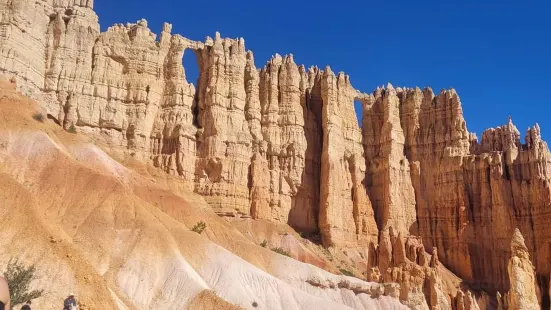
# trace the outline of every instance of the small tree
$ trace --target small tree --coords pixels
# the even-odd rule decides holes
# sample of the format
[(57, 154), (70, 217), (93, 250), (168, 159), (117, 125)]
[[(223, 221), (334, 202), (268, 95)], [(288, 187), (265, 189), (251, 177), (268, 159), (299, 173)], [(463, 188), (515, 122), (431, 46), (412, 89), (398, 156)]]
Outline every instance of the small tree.
[(17, 260), (10, 260), (4, 273), (4, 277), (8, 283), (10, 294), (11, 305), (12, 307), (40, 297), (43, 293), (43, 290), (36, 290), (30, 291), (29, 287), (32, 281), (36, 279), (34, 274), (36, 270), (34, 265), (27, 267)]
[(342, 274), (346, 276), (353, 277), (355, 277), (353, 273), (354, 272), (352, 272), (349, 270), (342, 268), (339, 269)]
[(197, 223), (191, 230), (199, 234), (200, 234), (206, 229), (206, 225), (205, 222), (201, 221)]
[(43, 114), (39, 113), (34, 113), (32, 117), (37, 121), (42, 122), (44, 122), (44, 118), (45, 119)]
[(77, 132), (76, 128), (73, 123), (69, 128), (68, 131), (70, 133), (76, 134)]
[(291, 257), (289, 253), (290, 252), (285, 251), (284, 249), (280, 247), (275, 247), (277, 248), (272, 248), (271, 250), (279, 254), (286, 256)]
[(262, 243), (260, 245), (261, 247), (266, 248), (267, 244), (267, 240), (265, 238)]

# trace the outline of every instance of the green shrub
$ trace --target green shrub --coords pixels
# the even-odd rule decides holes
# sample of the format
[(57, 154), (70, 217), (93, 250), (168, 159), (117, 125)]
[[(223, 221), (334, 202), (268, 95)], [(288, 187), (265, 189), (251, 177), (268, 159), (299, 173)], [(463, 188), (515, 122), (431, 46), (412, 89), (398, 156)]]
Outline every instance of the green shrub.
[(77, 133), (76, 126), (75, 128), (74, 124), (73, 124), (69, 127), (68, 132), (75, 134)]
[(342, 268), (340, 269), (339, 269), (342, 274), (346, 276), (354, 277), (354, 274), (350, 271), (346, 269)]
[(252, 305), (254, 308), (258, 307), (258, 303), (257, 302), (253, 302)]
[(191, 229), (192, 231), (197, 233), (200, 234), (206, 229), (206, 223), (202, 221), (200, 221)]
[(36, 113), (32, 115), (33, 119), (40, 122), (44, 122), (45, 118), (43, 114), (39, 113)]
[(267, 240), (264, 240), (261, 244), (260, 242), (260, 246), (264, 248), (266, 248), (267, 244)]
[(272, 248), (271, 250), (279, 254), (286, 256), (291, 257), (289, 253), (290, 252), (285, 251), (283, 248), (279, 247), (275, 248)]
[(37, 290), (29, 291), (29, 287), (32, 281), (36, 279), (35, 274), (34, 276), (36, 270), (34, 265), (28, 267), (24, 265), (17, 260), (10, 260), (8, 263), (7, 268), (3, 275), (8, 284), (10, 295), (11, 305), (12, 307), (40, 297), (42, 296), (44, 290)]

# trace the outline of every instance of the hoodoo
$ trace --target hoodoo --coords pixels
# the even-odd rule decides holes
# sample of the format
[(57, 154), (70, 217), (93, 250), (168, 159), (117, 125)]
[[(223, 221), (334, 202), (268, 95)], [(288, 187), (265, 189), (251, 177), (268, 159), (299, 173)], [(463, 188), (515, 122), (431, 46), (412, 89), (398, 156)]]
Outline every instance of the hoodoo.
[[(101, 32), (92, 0), (0, 0), (0, 74), (13, 83), (2, 83), (0, 147), (0, 192), (15, 191), (0, 208), (0, 248), (43, 267), (43, 276), (59, 276), (60, 283), (38, 304), (53, 310), (55, 295), (74, 286), (92, 309), (156, 309), (192, 307), (207, 303), (216, 308), (320, 309), (321, 305), (334, 309), (484, 309), (500, 306), (510, 309), (539, 309), (548, 298), (551, 269), (551, 230), (546, 229), (551, 217), (551, 156), (537, 124), (526, 132), (524, 143), (511, 119), (505, 125), (485, 131), (479, 141), (467, 128), (457, 91), (386, 86), (369, 93), (354, 88), (351, 76), (324, 68), (299, 66), (292, 55), (275, 55), (259, 69), (243, 38), (224, 38), (218, 33), (200, 43), (174, 33), (167, 22), (158, 36), (149, 29), (148, 21), (114, 25)], [(196, 85), (187, 80), (182, 61), (184, 53), (195, 53), (200, 67)], [(27, 216), (36, 222), (36, 235), (22, 233), (15, 225)], [(34, 124), (20, 120), (36, 112), (47, 116), (47, 122)], [(359, 127), (353, 102), (362, 102), (363, 124)], [(189, 230), (202, 220), (207, 232), (197, 234)], [(32, 253), (21, 252), (28, 244), (36, 244)], [(33, 102), (13, 92), (12, 85)], [(0, 264), (10, 259), (1, 254)]]

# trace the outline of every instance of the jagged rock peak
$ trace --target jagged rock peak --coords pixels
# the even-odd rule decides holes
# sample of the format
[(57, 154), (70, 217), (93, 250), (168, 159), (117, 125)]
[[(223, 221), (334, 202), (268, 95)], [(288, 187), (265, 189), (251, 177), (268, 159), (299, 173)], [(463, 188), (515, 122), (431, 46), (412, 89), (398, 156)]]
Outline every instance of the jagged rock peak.
[[(122, 24), (115, 24), (107, 29), (107, 33), (123, 33), (127, 34), (129, 39), (132, 41), (137, 39), (144, 40), (142, 39), (156, 41), (157, 35), (151, 31), (148, 27), (148, 23), (146, 19), (141, 19), (134, 23), (128, 23), (124, 25)], [(168, 30), (170, 33), (172, 26), (169, 24), (165, 24), (162, 30)]]
[(512, 255), (515, 256), (522, 258), (527, 258), (529, 257), (528, 252), (528, 248), (526, 247), (524, 238), (518, 228), (516, 228), (513, 234), (510, 245), (511, 249)]
[(350, 85), (350, 80), (349, 76), (344, 73), (345, 72), (341, 72), (343, 71), (339, 72), (337, 76), (337, 80), (339, 87), (344, 87)]
[(163, 27), (162, 32), (169, 33), (173, 32), (172, 31), (173, 25), (169, 23), (165, 22), (163, 25)]
[(142, 18), (143, 19), (140, 19), (137, 23), (138, 26), (146, 28), (148, 27), (148, 23), (147, 20)]
[(53, 3), (53, 7), (56, 8), (60, 7), (63, 8), (74, 6), (84, 7), (86, 8), (93, 9), (94, 7), (94, 0), (54, 0)]
[(294, 59), (294, 58), (293, 54), (288, 54), (283, 57), (283, 63), (288, 64), (295, 64)]
[(509, 261), (508, 268), (511, 289), (507, 295), (509, 309), (535, 310), (540, 309), (536, 292), (536, 284), (535, 280), (534, 267), (531, 262), (529, 253), (525, 243), (525, 241), (519, 229), (517, 227), (513, 234), (510, 244), (512, 255)]
[(254, 53), (250, 50), (248, 50), (246, 55), (247, 59), (250, 63), (254, 64)]
[(525, 142), (526, 144), (529, 148), (542, 141), (541, 135), (541, 131), (540, 127), (538, 123), (537, 123), (532, 127), (528, 128), (525, 137)]

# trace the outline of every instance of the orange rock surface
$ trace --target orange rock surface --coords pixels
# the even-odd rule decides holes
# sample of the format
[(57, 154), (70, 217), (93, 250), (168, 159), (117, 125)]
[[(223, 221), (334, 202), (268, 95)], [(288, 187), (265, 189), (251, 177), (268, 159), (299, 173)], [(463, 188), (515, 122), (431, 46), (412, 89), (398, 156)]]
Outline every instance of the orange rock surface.
[[(22, 1), (0, 0), (0, 73), (16, 82), (19, 91), (37, 101), (43, 113), (66, 130), (75, 129), (114, 156), (154, 167), (180, 181), (178, 186), (201, 196), (212, 211), (230, 222), (251, 221), (289, 226), (323, 247), (320, 251), (293, 243), (283, 243), (304, 260), (335, 272), (346, 264), (367, 279), (400, 283), (400, 289), (389, 285), (387, 294), (397, 295), (410, 307), (474, 309), (503, 300), (496, 294), (511, 289), (511, 236), (518, 227), (535, 270), (539, 303), (548, 308), (551, 267), (551, 232), (545, 227), (550, 218), (551, 196), (551, 155), (537, 124), (528, 130), (523, 141), (511, 119), (503, 126), (486, 130), (479, 141), (467, 128), (459, 96), (453, 88), (435, 95), (431, 89), (405, 89), (389, 85), (370, 94), (355, 90), (348, 75), (314, 67), (308, 69), (296, 63), (292, 55), (274, 55), (259, 71), (252, 52), (246, 49), (245, 40), (224, 38), (218, 33), (200, 43), (172, 33), (171, 24), (165, 24), (158, 38), (144, 20), (125, 25), (118, 24), (101, 33), (92, 1)], [(200, 73), (195, 85), (187, 80), (182, 62), (183, 53), (196, 53)], [(362, 125), (358, 125), (353, 101), (362, 101)], [(342, 261), (341, 265), (315, 255), (329, 255)], [(463, 281), (450, 281), (452, 272)]]

